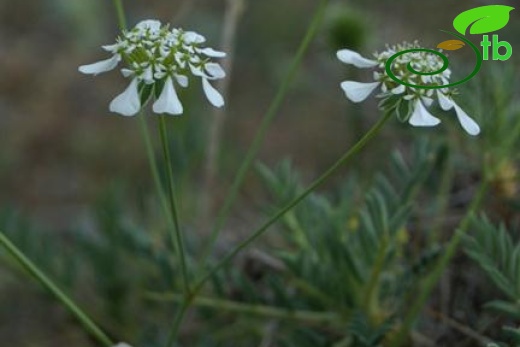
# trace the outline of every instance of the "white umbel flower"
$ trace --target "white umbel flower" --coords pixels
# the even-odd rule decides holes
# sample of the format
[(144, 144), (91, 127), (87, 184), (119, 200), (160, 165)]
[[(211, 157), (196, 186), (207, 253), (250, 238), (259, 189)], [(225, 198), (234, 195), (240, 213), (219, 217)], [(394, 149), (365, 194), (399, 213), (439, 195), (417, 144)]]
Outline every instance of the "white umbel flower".
[(388, 76), (386, 69), (386, 63), (389, 58), (401, 51), (420, 48), (416, 42), (412, 44), (405, 43), (391, 47), (387, 46), (385, 51), (374, 54), (374, 59), (368, 59), (351, 50), (344, 49), (337, 52), (337, 57), (341, 62), (360, 68), (375, 68), (373, 75), (374, 81), (366, 83), (351, 81), (345, 81), (340, 84), (348, 100), (357, 103), (364, 101), (380, 86), (381, 93), (376, 96), (384, 100), (379, 104), (384, 106), (385, 110), (397, 108), (404, 103), (410, 105), (408, 112), (402, 120), (407, 120), (412, 126), (425, 127), (431, 127), (439, 124), (440, 120), (429, 112), (427, 108), (432, 105), (435, 95), (442, 110), (447, 111), (454, 110), (458, 120), (464, 130), (471, 135), (477, 135), (481, 132), (478, 124), (461, 109), (455, 102), (452, 97), (455, 91), (441, 86), (450, 84), (451, 70), (447, 69), (437, 74), (431, 75), (415, 75), (408, 71), (408, 65), (419, 72), (430, 72), (439, 71), (443, 65), (443, 61), (437, 56), (429, 52), (419, 51), (402, 54), (393, 61), (392, 70), (399, 79), (415, 86), (435, 87), (436, 91), (430, 88), (415, 88), (398, 83)]
[(189, 74), (201, 79), (204, 93), (211, 104), (217, 107), (224, 107), (224, 100), (220, 93), (210, 84), (209, 80), (216, 80), (224, 78), (226, 74), (220, 65), (211, 59), (218, 58), (224, 58), (226, 54), (208, 47), (200, 46), (207, 40), (201, 35), (192, 31), (185, 31), (176, 28), (172, 29), (156, 20), (142, 20), (131, 31), (124, 31), (114, 44), (102, 46), (104, 50), (112, 54), (111, 58), (91, 64), (79, 66), (79, 71), (85, 74), (95, 75), (112, 70), (123, 60), (126, 66), (120, 70), (124, 77), (132, 78), (130, 85), (110, 103), (110, 111), (126, 116), (132, 116), (138, 113), (142, 106), (140, 102), (154, 95), (158, 96), (152, 108), (155, 113), (164, 114), (179, 115), (183, 113), (183, 107), (177, 93), (175, 84), (184, 89), (189, 85)]
[(120, 342), (118, 343), (112, 347), (132, 347), (132, 346), (128, 344), (123, 342)]

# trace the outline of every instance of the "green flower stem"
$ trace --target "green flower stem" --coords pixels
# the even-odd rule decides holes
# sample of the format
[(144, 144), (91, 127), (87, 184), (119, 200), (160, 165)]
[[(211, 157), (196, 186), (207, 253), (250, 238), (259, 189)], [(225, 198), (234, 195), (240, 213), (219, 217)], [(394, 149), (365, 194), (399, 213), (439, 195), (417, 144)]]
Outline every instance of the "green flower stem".
[(114, 6), (116, 10), (118, 21), (119, 26), (120, 30), (125, 30), (127, 26), (125, 13), (123, 5), (122, 0), (113, 0)]
[[(146, 121), (145, 112), (141, 111), (139, 116), (140, 126), (142, 134), (143, 141), (145, 145), (147, 156), (153, 179), (166, 220), (168, 229), (169, 227), (172, 231), (175, 228), (172, 216), (160, 177), (158, 170), (157, 163), (154, 152), (153, 144), (150, 137), (148, 125)], [(174, 242), (174, 249), (178, 255), (180, 251), (176, 242)]]
[[(194, 306), (204, 307), (213, 309), (267, 317), (273, 319), (292, 320), (299, 321), (311, 324), (336, 324), (342, 320), (341, 316), (335, 313), (327, 312), (318, 312), (298, 310), (292, 310), (285, 308), (280, 308), (264, 305), (255, 305), (214, 298), (202, 297), (198, 297), (192, 301)], [(148, 299), (156, 301), (168, 301), (181, 302), (185, 299), (183, 295), (175, 294), (153, 294), (145, 295)]]
[(209, 239), (201, 258), (201, 267), (205, 266), (221, 231), (230, 213), (231, 208), (237, 197), (238, 192), (242, 185), (246, 175), (257, 154), (264, 139), (268, 128), (274, 119), (283, 102), (291, 84), (295, 77), (302, 60), (309, 46), (318, 30), (329, 0), (322, 0), (318, 6), (309, 28), (304, 37), (292, 62), (288, 71), (267, 111), (264, 116), (254, 139), (241, 166), (240, 167), (229, 192), (218, 214)]
[(168, 341), (166, 346), (173, 347), (178, 336), (179, 330), (186, 312), (191, 304), (193, 296), (187, 296), (185, 295), (180, 307), (175, 316), (169, 336)]
[(402, 325), (396, 335), (390, 342), (390, 347), (397, 347), (402, 345), (418, 316), (421, 312), (432, 291), (448, 265), (450, 261), (454, 256), (461, 241), (468, 229), (471, 221), (477, 211), (480, 207), (484, 196), (489, 186), (489, 181), (484, 179), (480, 184), (478, 189), (470, 205), (466, 214), (449, 243), (444, 253), (437, 263), (432, 272), (423, 282), (420, 286), (418, 295), (408, 312)]
[(365, 146), (381, 129), (392, 114), (393, 113), (387, 113), (384, 117), (380, 118), (378, 122), (350, 149), (325, 172), (318, 178), (302, 193), (274, 215), (265, 223), (254, 232), (245, 240), (241, 243), (210, 270), (199, 282), (195, 287), (195, 291), (198, 291), (200, 287), (218, 271), (222, 268), (239, 253), (248, 246), (266, 231), (271, 226), (287, 213), (290, 210), (298, 204), (326, 181), (340, 168), (344, 165), (354, 156), (362, 150)]
[(169, 148), (169, 144), (166, 126), (165, 116), (161, 115), (159, 118), (159, 130), (162, 146), (164, 159), (164, 163), (166, 167), (168, 187), (168, 196), (174, 227), (171, 235), (172, 241), (177, 244), (177, 248), (181, 267), (184, 290), (185, 295), (189, 295), (190, 290), (189, 285), (183, 240), (181, 232), (175, 196), (172, 163)]
[[(241, 243), (212, 268), (202, 277), (194, 287), (190, 295), (186, 296), (181, 311), (179, 309), (175, 322), (181, 321), (186, 310), (207, 281), (226, 265), (239, 253), (259, 237), (265, 233), (269, 228), (295, 206), (331, 177), (335, 172), (361, 151), (370, 140), (377, 135), (385, 123), (392, 115), (392, 113), (388, 113), (381, 118), (376, 124), (366, 132), (364, 136), (323, 174), (317, 179), (302, 193), (274, 215), (265, 223), (255, 231), (245, 240)], [(180, 326), (178, 323), (173, 327), (177, 330), (172, 334), (176, 335)]]
[(10, 241), (4, 233), (0, 232), (0, 243), (19, 264), (65, 306), (81, 323), (89, 333), (103, 345), (109, 347), (113, 346), (114, 344), (108, 336), (89, 318), (87, 314), (83, 311), (62, 291), (30, 260)]

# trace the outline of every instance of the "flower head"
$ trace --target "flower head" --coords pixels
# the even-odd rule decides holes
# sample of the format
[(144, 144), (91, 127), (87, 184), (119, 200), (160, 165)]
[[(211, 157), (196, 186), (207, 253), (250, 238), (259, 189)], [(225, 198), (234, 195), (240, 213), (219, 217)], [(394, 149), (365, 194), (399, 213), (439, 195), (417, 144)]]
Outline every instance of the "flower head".
[(210, 81), (225, 78), (225, 73), (220, 65), (211, 60), (215, 58), (224, 58), (226, 54), (201, 45), (206, 41), (203, 36), (195, 32), (178, 29), (172, 29), (156, 20), (143, 20), (129, 31), (123, 31), (114, 44), (102, 46), (104, 50), (111, 53), (113, 57), (91, 64), (79, 66), (79, 71), (85, 74), (95, 75), (112, 70), (118, 66), (120, 62), (124, 62), (126, 66), (120, 70), (124, 77), (131, 78), (131, 82), (125, 91), (112, 100), (109, 110), (127, 116), (134, 116), (152, 95), (157, 97), (152, 108), (155, 113), (178, 115), (183, 113), (183, 107), (175, 89), (175, 85), (185, 88), (189, 83), (189, 75), (200, 78), (204, 92), (210, 103), (217, 107), (222, 107), (225, 103), (219, 92), (211, 85)]
[[(363, 58), (359, 53), (346, 49), (341, 50), (337, 52), (338, 59), (344, 63), (360, 68), (374, 68), (373, 82), (366, 83), (351, 81), (342, 81), (341, 86), (347, 98), (356, 103), (363, 101), (379, 87), (382, 92), (376, 96), (382, 99), (379, 107), (387, 111), (395, 111), (399, 119), (406, 121), (413, 126), (428, 127), (439, 125), (440, 120), (429, 112), (427, 108), (433, 103), (436, 98), (441, 109), (445, 111), (454, 110), (461, 125), (470, 135), (477, 135), (480, 131), (478, 124), (463, 111), (453, 100), (456, 91), (446, 86), (450, 84), (451, 70), (444, 66), (445, 62), (439, 56), (419, 47), (418, 42), (410, 43), (405, 43), (394, 46), (387, 46), (385, 51), (374, 53), (374, 59)], [(386, 69), (387, 61), (399, 52), (403, 53), (394, 58), (391, 66), (393, 75), (403, 83), (399, 83), (389, 75)], [(410, 69), (421, 73), (415, 75)]]

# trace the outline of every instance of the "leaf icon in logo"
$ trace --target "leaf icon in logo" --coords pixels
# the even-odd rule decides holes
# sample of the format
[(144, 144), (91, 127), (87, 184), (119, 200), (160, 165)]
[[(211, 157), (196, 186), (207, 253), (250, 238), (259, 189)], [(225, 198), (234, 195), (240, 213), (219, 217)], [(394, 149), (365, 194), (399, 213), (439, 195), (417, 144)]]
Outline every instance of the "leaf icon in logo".
[(484, 34), (496, 31), (506, 26), (510, 18), (510, 13), (514, 8), (509, 6), (501, 5), (488, 5), (471, 9), (461, 13), (453, 20), (453, 25), (456, 30), (463, 35), (467, 34), (466, 31), (470, 26), (470, 34)]
[(441, 42), (436, 47), (444, 50), (448, 50), (452, 51), (457, 50), (465, 46), (465, 44), (463, 41), (457, 40), (449, 40)]

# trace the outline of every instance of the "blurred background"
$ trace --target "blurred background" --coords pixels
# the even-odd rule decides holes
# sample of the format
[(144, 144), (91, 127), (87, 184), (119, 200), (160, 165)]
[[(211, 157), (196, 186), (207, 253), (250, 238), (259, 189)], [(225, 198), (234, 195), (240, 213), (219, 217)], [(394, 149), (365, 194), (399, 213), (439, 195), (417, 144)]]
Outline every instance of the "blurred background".
[[(165, 289), (163, 271), (134, 255), (147, 253), (161, 238), (139, 239), (116, 255), (113, 245), (125, 243), (125, 232), (149, 230), (156, 235), (164, 230), (137, 118), (125, 118), (108, 112), (108, 104), (128, 83), (117, 71), (94, 77), (79, 74), (77, 66), (106, 58), (100, 46), (112, 43), (118, 33), (117, 17), (111, 1), (54, 0), (24, 1), (2, 0), (0, 6), (0, 228), (11, 234), (20, 246), (116, 336), (150, 346), (160, 342), (172, 310), (161, 310), (165, 304), (142, 300), (142, 290)], [(453, 17), (464, 10), (489, 3), (485, 1), (338, 1), (330, 1), (323, 23), (262, 146), (258, 161), (271, 168), (288, 159), (304, 185), (325, 170), (380, 117), (376, 99), (355, 105), (347, 101), (338, 83), (346, 79), (370, 82), (371, 73), (346, 67), (335, 58), (336, 50), (347, 47), (367, 56), (389, 44), (417, 40), (429, 48), (446, 39), (439, 29), (451, 30)], [(200, 85), (194, 82), (181, 96), (187, 112), (170, 123), (174, 166), (182, 197), (182, 221), (193, 249), (209, 234), (210, 221), (220, 205), (307, 28), (318, 3), (314, 0), (244, 0), (243, 12), (238, 16), (232, 69), (215, 177), (207, 185), (207, 138), (216, 113), (206, 101)], [(419, 141), (428, 141), (443, 148), (449, 146), (454, 178), (450, 187), (449, 211), (438, 240), (448, 237), (462, 214), (482, 174), (483, 150), (495, 147), (503, 134), (493, 127), (496, 109), (504, 110), (505, 118), (518, 117), (518, 55), (515, 50), (519, 45), (520, 15), (514, 10), (509, 25), (498, 34), (513, 45), (513, 57), (508, 62), (484, 62), (481, 72), (473, 81), (460, 87), (460, 105), (480, 123), (483, 133), (479, 138), (466, 135), (454, 117), (443, 116), (443, 123), (435, 129), (414, 129), (393, 119), (378, 138), (321, 191), (333, 194), (354, 175), (360, 187), (368, 186), (377, 172), (385, 172), (391, 152), (398, 149), (408, 163)], [(0, 269), (0, 341), (7, 346), (95, 346), (94, 342), (78, 328), (73, 319), (44, 291), (4, 257)], [(233, 0), (124, 1), (129, 27), (144, 19), (154, 18), (206, 35), (208, 46), (220, 49), (226, 13)], [(264, 219), (270, 195), (258, 170), (251, 170), (219, 244), (218, 256)], [(513, 229), (518, 227), (518, 159), (513, 158), (504, 170), (505, 182), (497, 182), (485, 203), (491, 216)], [(483, 294), (494, 291), (487, 287), (470, 295), (470, 309), (448, 311), (467, 324), (467, 312), (479, 312)], [(454, 75), (463, 77), (474, 65), (470, 54), (453, 52)], [(460, 291), (475, 287), (485, 280), (463, 259), (461, 265), (473, 275)], [(186, 345), (214, 345), (209, 342), (194, 342), (198, 324), (187, 324), (184, 335)], [(428, 197), (435, 196), (440, 178), (434, 176), (431, 187), (419, 197), (419, 204), (428, 205)], [(432, 336), (458, 340), (459, 334), (433, 327)], [(155, 116), (149, 113), (148, 122), (157, 145)], [(259, 346), (246, 340), (221, 346)], [(263, 242), (279, 242), (272, 233)]]

